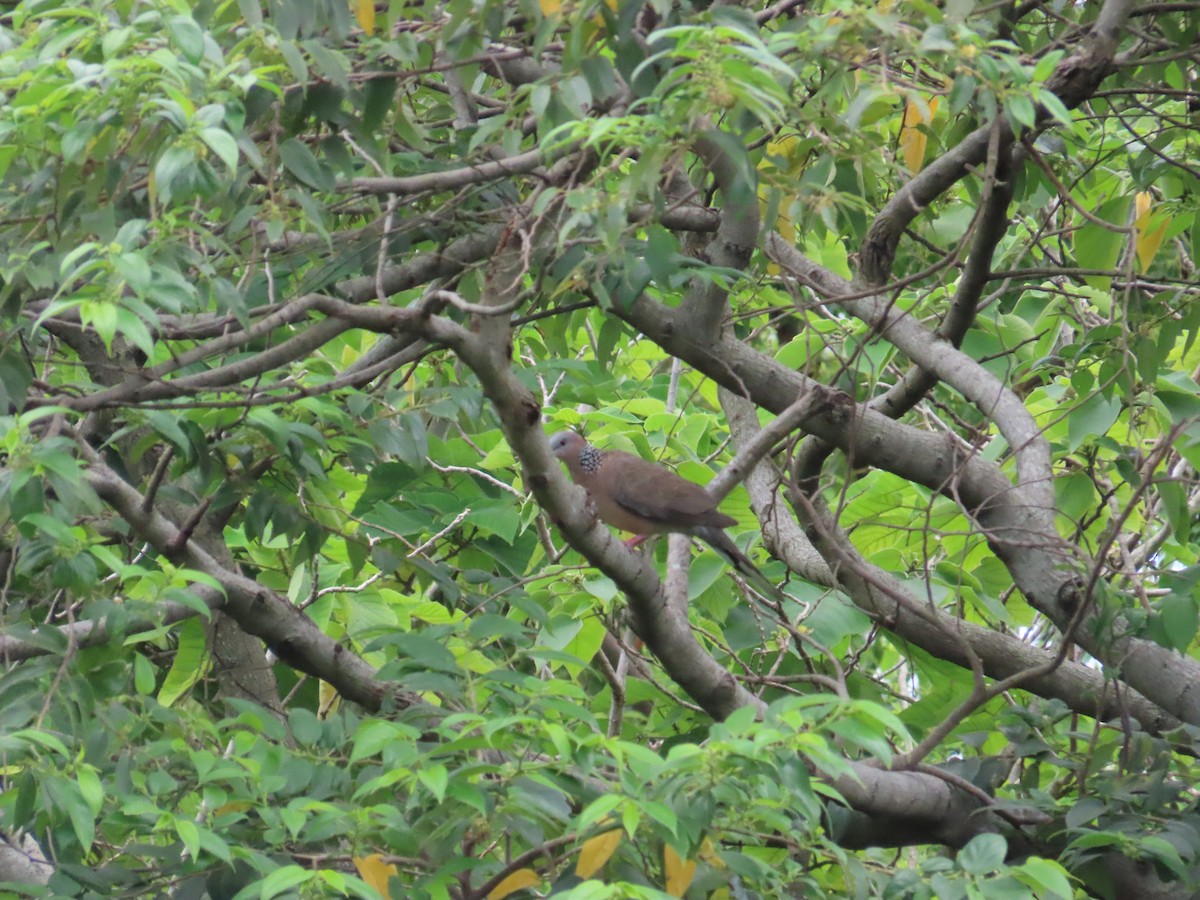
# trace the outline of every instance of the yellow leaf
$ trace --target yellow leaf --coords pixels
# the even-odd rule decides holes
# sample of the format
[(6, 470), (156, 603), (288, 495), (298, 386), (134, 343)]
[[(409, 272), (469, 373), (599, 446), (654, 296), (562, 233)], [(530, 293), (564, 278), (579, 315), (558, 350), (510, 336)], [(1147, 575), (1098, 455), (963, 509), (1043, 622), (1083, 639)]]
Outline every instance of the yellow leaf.
[(718, 869), (726, 869), (727, 865), (717, 852), (715, 845), (709, 837), (705, 837), (701, 843), (699, 856), (708, 866)]
[[(802, 174), (808, 159), (806, 144), (795, 134), (786, 134), (767, 143), (766, 152), (758, 164), (758, 169), (765, 174), (758, 184), (761, 211), (765, 217), (769, 213), (771, 197), (774, 192), (780, 191), (777, 210), (774, 221), (768, 223), (764, 217), (765, 227), (776, 229), (786, 242), (795, 243), (797, 230), (791, 211), (801, 203), (799, 194), (781, 191), (779, 185), (794, 184)], [(777, 276), (781, 271), (777, 263), (769, 262), (766, 267), (769, 274)]]
[(1148, 192), (1139, 192), (1135, 198), (1135, 248), (1141, 271), (1145, 273), (1149, 268), (1163, 241), (1166, 230), (1172, 219), (1168, 215), (1155, 224), (1152, 212), (1152, 195)]
[(580, 878), (586, 880), (590, 878), (602, 868), (615, 851), (623, 835), (623, 830), (618, 828), (601, 833), (587, 840), (583, 845), (576, 867), (576, 875)]
[(329, 715), (337, 709), (340, 698), (335, 688), (327, 682), (321, 681), (319, 684), (319, 692), (318, 697), (319, 701), (318, 718), (322, 720), (327, 719)]
[(798, 197), (784, 197), (787, 208), (787, 212), (781, 211), (776, 223), (776, 228), (784, 240), (790, 244), (794, 244), (796, 240), (796, 227), (789, 215), (792, 201), (798, 200)]
[(682, 897), (693, 879), (697, 866), (694, 861), (684, 861), (670, 845), (664, 845), (664, 866), (666, 877), (666, 893), (674, 897)]
[(914, 174), (922, 169), (927, 143), (927, 135), (917, 126), (930, 123), (938, 105), (939, 98), (934, 97), (926, 108), (911, 100), (907, 102), (899, 138), (900, 149), (906, 166)]
[(365, 882), (384, 896), (389, 896), (387, 887), (389, 878), (398, 874), (397, 866), (385, 862), (380, 854), (372, 854), (365, 857), (355, 857), (353, 861), (360, 876)]
[[(598, 13), (591, 18), (591, 23), (601, 30), (605, 29), (605, 18), (602, 13)], [(619, 0), (604, 0), (604, 5), (614, 14), (618, 13)], [(539, 0), (543, 3), (550, 2), (554, 2), (561, 6), (561, 0)]]
[(376, 16), (375, 9), (374, 0), (354, 0), (354, 7), (355, 15), (359, 25), (368, 36), (372, 36), (375, 31), (375, 20)]
[(787, 134), (780, 138), (769, 142), (766, 146), (767, 153), (759, 167), (761, 169), (772, 167), (793, 174), (797, 174), (802, 170), (807, 159), (806, 146), (796, 134)]
[(1144, 191), (1136, 194), (1135, 199), (1135, 221), (1140, 222), (1146, 218), (1149, 214), (1152, 202), (1152, 197), (1150, 193)]
[(561, 12), (562, 4), (562, 0), (539, 0), (539, 6), (543, 16), (548, 17), (556, 16)]
[(519, 890), (539, 885), (541, 880), (534, 870), (527, 868), (523, 868), (513, 872), (500, 882), (488, 895), (488, 900), (499, 900)]

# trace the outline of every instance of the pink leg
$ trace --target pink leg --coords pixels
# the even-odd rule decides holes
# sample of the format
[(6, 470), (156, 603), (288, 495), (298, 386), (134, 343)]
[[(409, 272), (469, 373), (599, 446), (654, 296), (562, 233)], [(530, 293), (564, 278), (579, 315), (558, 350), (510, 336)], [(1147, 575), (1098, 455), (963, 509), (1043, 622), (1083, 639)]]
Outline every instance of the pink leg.
[(633, 537), (629, 538), (624, 541), (625, 545), (631, 549), (637, 547), (647, 539), (648, 535), (634, 535)]

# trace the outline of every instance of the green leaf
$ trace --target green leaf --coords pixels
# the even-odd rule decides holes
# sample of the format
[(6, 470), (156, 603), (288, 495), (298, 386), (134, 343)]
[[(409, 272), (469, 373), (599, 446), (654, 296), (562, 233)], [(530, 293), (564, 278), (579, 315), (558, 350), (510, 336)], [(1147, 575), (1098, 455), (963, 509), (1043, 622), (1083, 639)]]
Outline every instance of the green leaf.
[(12, 740), (41, 745), (55, 752), (64, 759), (68, 759), (71, 755), (61, 740), (54, 735), (35, 729), (22, 729), (10, 734)]
[(159, 691), (158, 700), (163, 706), (171, 706), (199, 680), (207, 673), (209, 661), (204, 622), (197, 618), (183, 621), (177, 630), (178, 644), (171, 667)]
[(446, 790), (449, 780), (449, 773), (445, 766), (440, 764), (423, 765), (416, 773), (418, 780), (433, 793), (436, 802), (440, 803), (444, 801)]
[(8, 144), (0, 144), (0, 179), (2, 179), (13, 161), (16, 157), (19, 149), (16, 145)]
[(1137, 845), (1143, 852), (1162, 865), (1178, 879), (1187, 879), (1189, 875), (1187, 867), (1181, 858), (1177, 849), (1170, 843), (1161, 837), (1154, 835), (1150, 835), (1141, 838)]
[(315, 744), (320, 738), (322, 733), (322, 724), (310, 710), (300, 708), (290, 709), (288, 716), (291, 733), (300, 744)]
[(76, 781), (80, 794), (94, 815), (98, 815), (103, 805), (104, 791), (96, 768), (85, 764), (80, 766), (76, 771)]
[(395, 645), (402, 659), (409, 668), (415, 668), (453, 673), (459, 672), (459, 666), (453, 654), (440, 642), (433, 637), (425, 634), (395, 634), (387, 638), (388, 643)]
[(116, 327), (118, 332), (132, 343), (148, 357), (152, 357), (156, 345), (150, 331), (140, 317), (131, 311), (122, 307), (117, 309), (117, 318)]
[(220, 128), (210, 127), (200, 130), (200, 137), (204, 142), (222, 161), (231, 173), (236, 173), (239, 154), (237, 143), (234, 137), (228, 132)]
[(154, 184), (159, 196), (164, 203), (169, 202), (175, 190), (175, 183), (186, 173), (190, 174), (196, 163), (194, 152), (190, 148), (179, 146), (171, 146), (166, 149), (159, 158), (154, 169)]
[(232, 854), (229, 844), (207, 828), (197, 826), (197, 833), (201, 849), (215, 858), (229, 864), (232, 860)]
[(1044, 82), (1048, 80), (1054, 72), (1059, 62), (1067, 54), (1065, 49), (1059, 48), (1046, 53), (1035, 65), (1032, 74), (1032, 80), (1035, 82)]
[(1073, 451), (1079, 448), (1084, 442), (1104, 435), (1116, 422), (1122, 408), (1121, 402), (1115, 398), (1106, 398), (1102, 393), (1094, 393), (1087, 397), (1083, 403), (1071, 410), (1068, 416), (1068, 450)]
[(95, 815), (74, 783), (68, 782), (54, 775), (44, 781), (43, 786), (54, 806), (66, 813), (71, 823), (73, 832), (82, 850), (85, 855), (90, 852), (95, 838)]
[(607, 818), (610, 813), (624, 803), (624, 798), (616, 794), (606, 794), (591, 802), (579, 815), (576, 820), (576, 829), (581, 832), (585, 831), (594, 824)]
[(563, 649), (577, 658), (585, 665), (590, 663), (599, 651), (608, 630), (600, 619), (593, 617), (588, 617), (583, 620), (581, 628)]
[(197, 825), (190, 819), (177, 815), (174, 819), (174, 829), (190, 856), (194, 859), (198, 856), (200, 849), (200, 837)]
[(374, 756), (394, 741), (411, 740), (419, 735), (412, 730), (397, 723), (374, 719), (367, 719), (359, 726), (352, 740), (351, 763)]
[(106, 350), (111, 353), (113, 341), (117, 331), (119, 311), (115, 303), (103, 301), (94, 302), (85, 300), (80, 306), (80, 316), (83, 323), (92, 327), (104, 343)]
[(204, 51), (204, 33), (191, 17), (182, 15), (169, 18), (165, 23), (173, 41), (179, 48), (189, 62), (195, 64), (201, 61)]
[(1036, 92), (1036, 98), (1059, 123), (1068, 126), (1072, 125), (1073, 119), (1071, 113), (1058, 97), (1049, 90), (1041, 89)]
[(242, 16), (248, 26), (254, 27), (262, 25), (262, 8), (261, 3), (256, 0), (238, 0), (238, 6)]
[(1032, 128), (1036, 121), (1036, 113), (1033, 103), (1028, 95), (1021, 93), (1010, 95), (1005, 102), (1005, 107), (1014, 126), (1014, 131), (1019, 131), (1017, 124), (1023, 128)]
[(1196, 597), (1171, 593), (1160, 601), (1158, 609), (1162, 622), (1162, 630), (1167, 642), (1165, 645), (1181, 652), (1186, 652), (1200, 627), (1200, 611)]
[[(1087, 220), (1074, 232), (1073, 245), (1076, 262), (1081, 268), (1108, 271), (1114, 270), (1120, 253), (1128, 238), (1124, 233)], [(1122, 197), (1101, 204), (1095, 213), (1096, 217), (1117, 226), (1124, 227), (1127, 223), (1130, 201), (1129, 197)], [(1112, 280), (1105, 276), (1086, 276), (1087, 282), (1097, 288), (1106, 288)], [(1087, 198), (1075, 198), (1086, 206)]]
[(861, 749), (885, 763), (889, 762), (894, 754), (885, 732), (879, 728), (872, 728), (870, 724), (855, 719), (843, 718), (830, 723), (829, 729), (832, 733), (853, 746)]
[(419, 471), (425, 466), (429, 451), (427, 435), (424, 419), (417, 413), (406, 413), (395, 422), (394, 433), (396, 441), (396, 451), (400, 459)]
[(267, 900), (310, 881), (316, 876), (316, 872), (296, 865), (286, 865), (274, 870), (259, 883), (259, 897), (263, 900)]
[(1164, 512), (1177, 541), (1185, 543), (1191, 538), (1192, 520), (1188, 502), (1187, 493), (1178, 481), (1160, 481), (1157, 486), (1157, 490), (1162, 502)]
[(1003, 866), (1007, 851), (1007, 843), (1003, 837), (997, 834), (986, 833), (975, 836), (957, 854), (956, 861), (962, 869), (971, 874), (979, 876), (990, 873)]
[(494, 534), (509, 544), (512, 543), (520, 526), (520, 517), (519, 510), (511, 498), (506, 495), (494, 500), (483, 499), (472, 502), (470, 512), (465, 520), (477, 526), (482, 532)]
[(1083, 797), (1066, 813), (1065, 822), (1068, 827), (1074, 829), (1093, 821), (1105, 812), (1107, 807), (1103, 801), (1092, 797)]
[(334, 186), (334, 179), (329, 169), (320, 163), (310, 149), (296, 138), (289, 138), (280, 145), (279, 154), (285, 168), (302, 183), (315, 190), (330, 191)]
[(1062, 900), (1071, 900), (1075, 893), (1066, 870), (1059, 864), (1053, 861), (1034, 857), (1023, 862), (1014, 872), (1015, 877), (1025, 884), (1035, 889), (1039, 896), (1058, 898)]
[(1069, 846), (1074, 849), (1091, 849), (1125, 844), (1128, 840), (1125, 836), (1109, 831), (1090, 831), (1077, 836), (1072, 839)]

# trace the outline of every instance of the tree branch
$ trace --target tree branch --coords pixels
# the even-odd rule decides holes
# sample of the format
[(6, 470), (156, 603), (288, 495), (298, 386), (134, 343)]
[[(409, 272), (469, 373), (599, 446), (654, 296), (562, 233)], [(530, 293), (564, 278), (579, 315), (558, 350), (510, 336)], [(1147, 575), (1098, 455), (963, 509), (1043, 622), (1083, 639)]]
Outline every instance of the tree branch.
[(97, 495), (117, 512), (139, 536), (165, 555), (181, 564), (204, 573), (220, 584), (224, 597), (210, 595), (205, 599), (210, 608), (222, 610), (234, 619), (242, 629), (260, 638), (289, 664), (331, 684), (347, 699), (377, 710), (387, 696), (401, 706), (411, 705), (415, 700), (379, 681), (373, 668), (327, 636), (306, 616), (285, 599), (251, 579), (225, 569), (194, 540), (181, 541), (179, 528), (160, 513), (145, 509), (143, 496), (103, 463), (100, 456), (80, 441), (87, 463), (85, 478)]

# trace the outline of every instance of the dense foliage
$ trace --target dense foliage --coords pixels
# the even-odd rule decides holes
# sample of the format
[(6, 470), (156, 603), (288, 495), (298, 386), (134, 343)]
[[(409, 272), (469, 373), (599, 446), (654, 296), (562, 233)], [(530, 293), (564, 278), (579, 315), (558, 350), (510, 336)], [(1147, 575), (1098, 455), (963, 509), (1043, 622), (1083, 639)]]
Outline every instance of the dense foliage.
[[(1200, 251), (1200, 3), (794, 0), (737, 4), (655, 0), (200, 0), (25, 0), (0, 14), (0, 441), (0, 884), (28, 896), (314, 897), (1188, 897), (1200, 886), (1200, 590), (1200, 316), (1195, 262)], [(719, 556), (676, 535), (631, 551), (611, 535), (547, 449), (546, 433), (564, 428), (662, 462), (723, 496), (734, 536), (776, 588), (744, 582)]]

